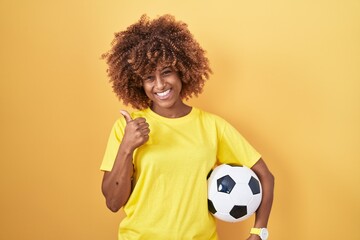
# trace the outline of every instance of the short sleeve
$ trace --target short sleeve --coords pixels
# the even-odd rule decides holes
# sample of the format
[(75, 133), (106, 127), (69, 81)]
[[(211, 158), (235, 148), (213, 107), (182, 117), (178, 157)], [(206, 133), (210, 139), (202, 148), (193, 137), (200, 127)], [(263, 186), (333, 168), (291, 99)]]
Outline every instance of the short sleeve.
[(114, 124), (112, 128), (109, 136), (102, 163), (100, 167), (100, 170), (105, 171), (111, 171), (114, 164), (121, 140), (123, 138), (124, 132), (125, 121), (123, 118), (119, 118)]
[(219, 162), (229, 164), (240, 165), (245, 166), (251, 168), (261, 157), (260, 153), (258, 153), (240, 133), (231, 125), (224, 120), (223, 126), (222, 127), (222, 131), (220, 131), (220, 137), (218, 145), (217, 157)]

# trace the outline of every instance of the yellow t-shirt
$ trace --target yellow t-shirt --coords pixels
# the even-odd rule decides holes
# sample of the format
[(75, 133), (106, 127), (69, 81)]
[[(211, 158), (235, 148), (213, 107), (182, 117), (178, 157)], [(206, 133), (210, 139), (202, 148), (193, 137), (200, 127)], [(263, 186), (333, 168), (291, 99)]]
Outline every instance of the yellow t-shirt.
[[(216, 164), (225, 163), (243, 165), (251, 168), (261, 156), (239, 133), (234, 127), (218, 116), (193, 108), (189, 114), (180, 118), (165, 118), (148, 109), (131, 113), (133, 118), (144, 117), (149, 124), (150, 133), (148, 142), (136, 149), (133, 155), (135, 186), (131, 195), (124, 208), (126, 215), (119, 227), (119, 240), (132, 240), (136, 239), (157, 240), (213, 240), (217, 239), (215, 220), (208, 210), (207, 201), (207, 175)], [(111, 132), (101, 167), (102, 171), (111, 171), (126, 124), (124, 118), (119, 118), (115, 123)]]

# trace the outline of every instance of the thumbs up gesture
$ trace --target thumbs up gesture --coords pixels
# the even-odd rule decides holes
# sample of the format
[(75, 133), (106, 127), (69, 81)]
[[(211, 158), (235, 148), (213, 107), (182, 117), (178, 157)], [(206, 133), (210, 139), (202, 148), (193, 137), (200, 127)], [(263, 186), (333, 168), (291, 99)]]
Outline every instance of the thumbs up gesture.
[(132, 119), (130, 115), (127, 111), (123, 110), (119, 111), (124, 117), (126, 121), (125, 133), (123, 138), (122, 143), (127, 145), (131, 151), (133, 151), (148, 141), (150, 132), (149, 125), (146, 121), (146, 119), (141, 117), (134, 119)]

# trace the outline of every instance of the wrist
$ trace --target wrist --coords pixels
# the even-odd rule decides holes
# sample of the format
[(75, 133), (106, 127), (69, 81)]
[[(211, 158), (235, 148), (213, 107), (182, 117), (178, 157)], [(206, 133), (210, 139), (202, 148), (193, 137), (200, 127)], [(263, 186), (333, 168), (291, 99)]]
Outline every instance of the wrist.
[(251, 228), (250, 234), (253, 234), (259, 236), (260, 239), (263, 240), (267, 240), (269, 235), (269, 233), (267, 229), (268, 228)]
[(133, 152), (135, 151), (135, 148), (130, 146), (127, 144), (123, 142), (122, 141), (119, 147), (119, 151), (121, 154), (122, 155), (126, 158), (131, 158), (131, 160), (133, 156)]

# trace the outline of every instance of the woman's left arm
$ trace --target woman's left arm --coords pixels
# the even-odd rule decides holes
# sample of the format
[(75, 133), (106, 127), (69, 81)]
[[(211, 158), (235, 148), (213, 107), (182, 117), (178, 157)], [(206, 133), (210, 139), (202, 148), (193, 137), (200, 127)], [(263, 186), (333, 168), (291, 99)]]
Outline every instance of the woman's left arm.
[[(272, 173), (271, 173), (263, 159), (259, 159), (257, 163), (251, 168), (256, 174), (259, 178), (262, 188), (262, 200), (260, 205), (256, 212), (254, 228), (265, 228), (267, 227), (270, 214), (272, 206), (274, 193), (274, 177)], [(261, 238), (257, 235), (252, 234), (247, 240), (258, 240)]]

